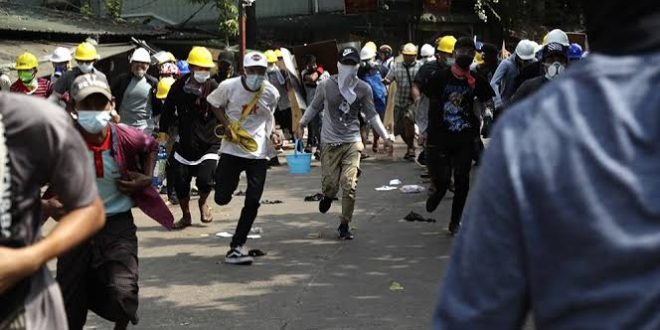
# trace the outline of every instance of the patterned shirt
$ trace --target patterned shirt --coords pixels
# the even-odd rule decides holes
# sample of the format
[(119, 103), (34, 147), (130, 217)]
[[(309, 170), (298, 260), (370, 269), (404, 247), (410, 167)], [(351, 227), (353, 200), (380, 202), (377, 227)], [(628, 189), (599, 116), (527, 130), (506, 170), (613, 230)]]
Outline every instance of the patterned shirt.
[(50, 81), (42, 78), (36, 78), (37, 87), (32, 90), (25, 85), (20, 79), (13, 83), (10, 88), (11, 92), (37, 96), (45, 98), (49, 97), (52, 92), (52, 85)]
[(412, 85), (411, 83), (414, 79), (422, 65), (419, 61), (415, 61), (412, 65), (406, 68), (402, 62), (394, 62), (386, 78), (389, 82), (397, 81), (397, 90), (395, 96), (395, 105), (398, 107), (406, 107), (414, 103), (410, 93)]

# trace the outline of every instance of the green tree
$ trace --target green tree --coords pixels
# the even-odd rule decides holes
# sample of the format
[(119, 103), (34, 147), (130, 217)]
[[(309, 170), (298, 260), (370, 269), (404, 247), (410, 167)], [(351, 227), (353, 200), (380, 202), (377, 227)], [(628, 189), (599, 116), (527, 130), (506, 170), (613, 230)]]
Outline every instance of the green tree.
[(187, 0), (193, 4), (200, 4), (205, 5), (212, 3), (218, 12), (218, 30), (224, 37), (227, 44), (229, 44), (229, 39), (238, 35), (239, 30), (238, 17), (239, 12), (237, 5), (237, 1), (233, 0)]

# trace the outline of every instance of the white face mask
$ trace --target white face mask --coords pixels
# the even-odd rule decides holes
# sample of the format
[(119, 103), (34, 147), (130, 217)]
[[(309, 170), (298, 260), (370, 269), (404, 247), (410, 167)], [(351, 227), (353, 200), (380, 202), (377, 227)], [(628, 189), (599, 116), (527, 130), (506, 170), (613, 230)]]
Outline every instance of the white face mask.
[(356, 93), (354, 91), (355, 85), (356, 87), (358, 81), (357, 74), (360, 65), (344, 65), (340, 63), (337, 63), (338, 71), (338, 83), (340, 92), (349, 104), (353, 103), (357, 97)]
[(195, 80), (199, 83), (205, 83), (210, 77), (210, 72), (206, 71), (194, 71), (193, 76)]
[(451, 66), (450, 67), (454, 65), (455, 63), (455, 59), (453, 58), (447, 58), (445, 62), (447, 66)]
[(141, 69), (134, 71), (135, 78), (136, 77), (140, 79), (142, 78), (146, 75), (146, 71)]
[(79, 69), (84, 73), (90, 73), (94, 68), (93, 63), (82, 63), (84, 64), (79, 64)]
[(546, 73), (545, 77), (549, 80), (553, 80), (563, 73), (565, 70), (565, 65), (560, 62), (554, 62), (550, 64), (545, 64), (546, 72)]
[(111, 112), (107, 111), (101, 111), (77, 110), (78, 120), (78, 124), (87, 132), (93, 134), (97, 134), (101, 132), (106, 127), (107, 127), (111, 119), (112, 119)]

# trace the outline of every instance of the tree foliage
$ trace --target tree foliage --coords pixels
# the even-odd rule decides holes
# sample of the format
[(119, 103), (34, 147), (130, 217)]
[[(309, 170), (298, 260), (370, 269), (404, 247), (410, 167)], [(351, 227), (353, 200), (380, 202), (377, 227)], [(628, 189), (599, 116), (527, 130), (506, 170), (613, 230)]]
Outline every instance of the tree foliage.
[(225, 36), (226, 39), (237, 36), (239, 31), (238, 18), (239, 10), (238, 12), (237, 1), (231, 0), (187, 0), (191, 3), (196, 4), (201, 4), (205, 5), (211, 2), (218, 12), (218, 31)]

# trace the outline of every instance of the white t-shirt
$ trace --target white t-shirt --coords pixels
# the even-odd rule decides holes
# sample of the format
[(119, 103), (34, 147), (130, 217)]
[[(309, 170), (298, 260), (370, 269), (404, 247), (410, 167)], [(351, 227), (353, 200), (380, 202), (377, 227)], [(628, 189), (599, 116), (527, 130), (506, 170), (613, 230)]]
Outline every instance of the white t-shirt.
[[(251, 112), (247, 119), (242, 123), (242, 127), (250, 133), (257, 143), (258, 147), (256, 151), (251, 153), (246, 151), (239, 146), (226, 140), (222, 141), (220, 152), (240, 157), (254, 159), (267, 159), (267, 141), (271, 135), (274, 119), (273, 114), (276, 109), (280, 95), (276, 88), (267, 81), (264, 81), (264, 90), (257, 104)], [(251, 101), (256, 93), (248, 90), (244, 87), (241, 81), (241, 77), (236, 77), (225, 80), (206, 99), (213, 107), (224, 108), (228, 119), (232, 122), (240, 120), (243, 110)]]

